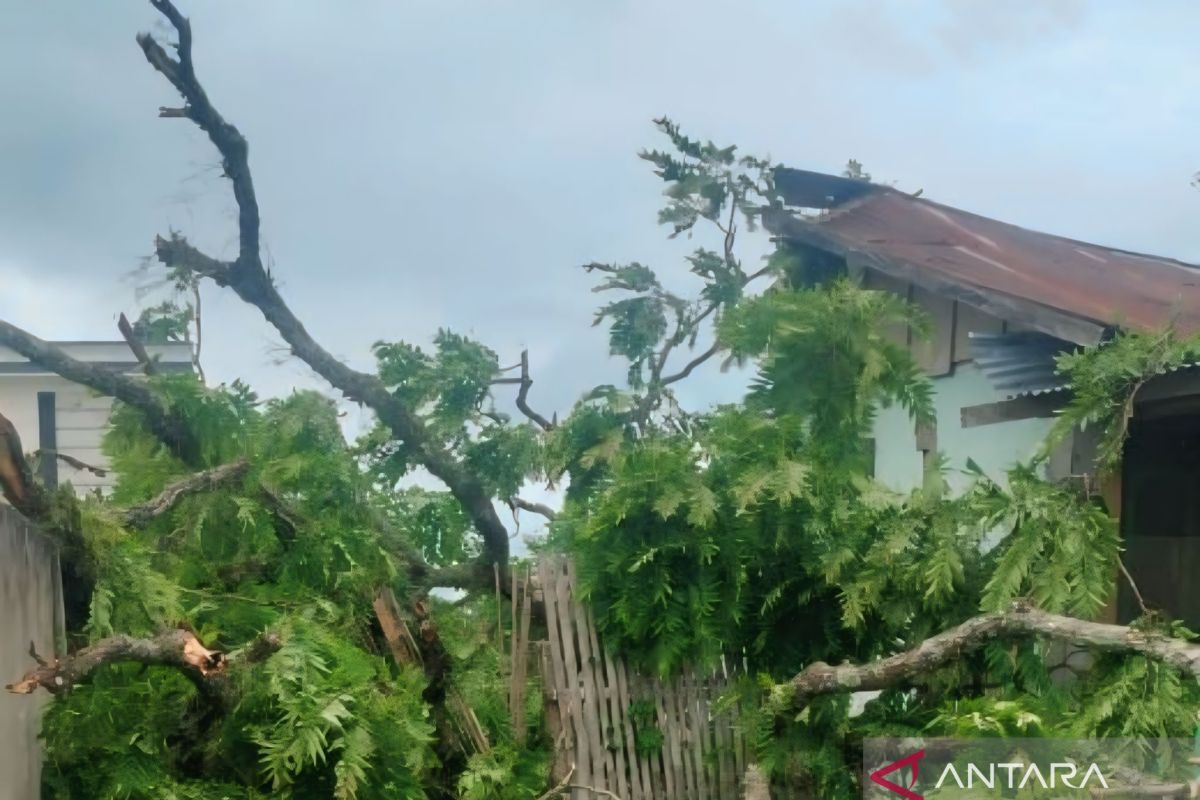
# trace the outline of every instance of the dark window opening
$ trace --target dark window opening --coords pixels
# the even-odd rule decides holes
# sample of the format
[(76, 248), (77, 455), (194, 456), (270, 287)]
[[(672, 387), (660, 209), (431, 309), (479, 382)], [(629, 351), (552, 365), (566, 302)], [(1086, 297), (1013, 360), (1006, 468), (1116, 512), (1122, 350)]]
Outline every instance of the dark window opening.
[[(1122, 468), (1121, 532), (1125, 548), (1123, 559), (1147, 605), (1194, 627), (1200, 623), (1200, 582), (1194, 579), (1200, 572), (1200, 413), (1195, 412), (1166, 416), (1140, 415), (1132, 421)], [(1126, 581), (1122, 578), (1118, 593), (1118, 615), (1123, 622), (1138, 617), (1140, 610)]]
[(40, 459), (40, 476), (43, 484), (49, 488), (55, 488), (58, 483), (57, 434), (56, 405), (56, 396), (54, 392), (37, 392), (39, 431), (38, 448), (41, 452)]

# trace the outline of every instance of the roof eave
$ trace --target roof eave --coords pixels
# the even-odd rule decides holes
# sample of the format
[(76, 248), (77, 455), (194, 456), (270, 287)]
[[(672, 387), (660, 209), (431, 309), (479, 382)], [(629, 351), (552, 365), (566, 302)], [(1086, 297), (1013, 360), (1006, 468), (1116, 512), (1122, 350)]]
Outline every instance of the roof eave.
[(1002, 319), (1028, 326), (1052, 336), (1084, 346), (1092, 346), (1102, 341), (1109, 326), (1097, 321), (1083, 318), (1034, 302), (964, 282), (956, 282), (916, 265), (875, 252), (862, 250), (823, 228), (819, 222), (807, 221), (782, 208), (765, 208), (762, 217), (764, 227), (774, 235), (833, 253), (845, 259), (849, 268), (871, 268), (973, 307)]

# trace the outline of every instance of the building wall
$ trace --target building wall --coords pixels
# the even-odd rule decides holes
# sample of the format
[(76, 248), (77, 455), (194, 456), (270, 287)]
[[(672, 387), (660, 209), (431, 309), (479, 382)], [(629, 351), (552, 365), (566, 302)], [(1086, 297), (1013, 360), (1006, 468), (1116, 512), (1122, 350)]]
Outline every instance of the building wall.
[[(48, 659), (61, 654), (58, 645), (62, 637), (62, 612), (57, 554), (53, 547), (14, 511), (0, 505), (0, 679), (0, 683), (16, 682), (34, 664), (28, 652), (31, 642), (38, 654)], [(0, 691), (0, 800), (38, 800), (40, 789), (41, 754), (37, 738), (42, 710), (48, 695), (40, 691), (32, 695), (17, 695)]]
[(1046, 418), (1025, 419), (964, 428), (961, 419), (961, 408), (1006, 400), (1009, 394), (995, 389), (972, 361), (970, 334), (993, 334), (1016, 329), (1008, 323), (979, 310), (872, 270), (866, 270), (862, 277), (865, 286), (903, 296), (923, 310), (931, 327), (928, 337), (903, 328), (889, 332), (894, 341), (907, 347), (933, 384), (936, 426), (918, 436), (908, 415), (900, 408), (881, 409), (874, 425), (876, 478), (896, 491), (908, 491), (922, 486), (925, 469), (925, 449), (936, 451), (945, 458), (946, 478), (953, 490), (962, 490), (972, 481), (964, 472), (968, 458), (974, 460), (991, 478), (1003, 481), (1005, 471), (1015, 464), (1028, 461), (1038, 451), (1054, 420)]
[[(1045, 418), (1020, 420), (967, 428), (962, 427), (961, 412), (962, 407), (1004, 400), (1007, 395), (994, 389), (974, 364), (966, 362), (955, 365), (952, 373), (933, 379), (937, 449), (945, 458), (947, 479), (953, 490), (963, 490), (972, 481), (964, 472), (968, 458), (972, 459), (993, 479), (1002, 480), (1006, 470), (1015, 464), (1028, 461), (1040, 448), (1054, 420)], [(876, 477), (887, 486), (898, 491), (908, 491), (922, 486), (924, 471), (923, 452), (918, 448), (913, 422), (901, 408), (889, 408), (878, 413), (874, 428)]]
[[(0, 375), (0, 411), (13, 422), (21, 438), (24, 451), (31, 453), (39, 449), (39, 422), (38, 393), (53, 391), (55, 398), (56, 439), (58, 451), (93, 466), (105, 468), (109, 465), (101, 452), (101, 441), (107, 427), (112, 405), (111, 398), (97, 396), (84, 387), (56, 376), (26, 374), (22, 375)], [(78, 470), (59, 460), (57, 466), (59, 483), (69, 482), (80, 491), (99, 489), (105, 492), (112, 487), (113, 476), (100, 477), (90, 472)]]
[[(63, 630), (61, 581), (57, 552), (17, 513), (0, 502), (0, 684), (16, 681), (31, 667), (30, 642), (43, 657), (59, 656)], [(53, 393), (54, 449), (95, 467), (108, 467), (100, 448), (112, 408), (112, 399), (98, 396), (84, 387), (48, 373), (6, 348), (0, 348), (0, 412), (14, 424), (26, 454), (42, 448), (43, 410), (39, 408), (39, 393)], [(37, 800), (40, 793), (41, 752), (38, 737), (41, 711), (47, 700), (45, 692), (26, 696), (0, 692), (0, 800)], [(136, 375), (139, 370), (125, 343), (104, 342), (56, 343), (74, 358)], [(80, 492), (110, 490), (114, 479), (111, 473), (103, 477), (56, 462), (57, 483), (69, 483)], [(188, 344), (174, 344), (148, 348), (165, 371), (190, 370), (191, 354)]]
[[(0, 347), (0, 410), (16, 427), (26, 454), (41, 449), (39, 393), (54, 393), (55, 450), (91, 466), (106, 470), (109, 464), (100, 449), (112, 409), (112, 398), (99, 396), (85, 387), (44, 371), (9, 349)], [(74, 358), (132, 374), (141, 374), (125, 342), (65, 342), (56, 344)], [(57, 483), (69, 483), (80, 492), (98, 491), (106, 492), (112, 488), (114, 475), (99, 476), (88, 470), (79, 470), (60, 460), (56, 463)], [(186, 343), (150, 346), (146, 348), (165, 371), (191, 370), (191, 349)]]

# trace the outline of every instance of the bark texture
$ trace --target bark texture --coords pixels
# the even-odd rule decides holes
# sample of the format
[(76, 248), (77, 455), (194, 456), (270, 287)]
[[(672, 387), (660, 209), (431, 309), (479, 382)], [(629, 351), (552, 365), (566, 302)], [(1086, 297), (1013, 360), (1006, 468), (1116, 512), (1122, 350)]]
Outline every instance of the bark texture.
[(804, 707), (814, 696), (843, 692), (882, 690), (911, 683), (939, 668), (949, 664), (993, 641), (1035, 636), (1079, 644), (1100, 652), (1140, 654), (1192, 676), (1200, 676), (1200, 644), (1139, 630), (1131, 627), (1090, 621), (1044, 612), (1023, 603), (1016, 603), (1008, 612), (981, 615), (923, 641), (911, 649), (869, 664), (831, 666), (822, 662), (814, 663), (791, 679), (794, 707)]

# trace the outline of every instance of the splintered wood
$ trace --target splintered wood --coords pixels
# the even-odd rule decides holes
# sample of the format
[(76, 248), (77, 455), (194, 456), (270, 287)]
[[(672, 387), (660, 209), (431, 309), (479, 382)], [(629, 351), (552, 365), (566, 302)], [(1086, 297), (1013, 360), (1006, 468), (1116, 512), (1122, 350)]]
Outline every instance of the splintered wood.
[[(640, 676), (602, 646), (590, 610), (577, 599), (574, 566), (564, 557), (548, 554), (539, 559), (537, 581), (544, 599), (549, 639), (548, 656), (541, 659), (549, 725), (555, 732), (565, 757), (559, 760), (557, 781), (568, 774), (571, 800), (615, 796), (625, 800), (733, 800), (740, 798), (747, 751), (737, 721), (737, 706), (717, 712), (717, 699), (730, 687), (735, 675), (725, 669), (712, 674), (692, 670), (669, 682)], [(529, 583), (525, 581), (522, 621), (513, 648), (513, 671), (516, 676), (518, 653), (527, 653), (528, 642), (518, 641), (527, 634)], [(643, 746), (638, 746), (639, 723)]]
[[(412, 634), (405, 614), (391, 589), (385, 588), (379, 592), (373, 602), (374, 611), (394, 661), (398, 664), (422, 666), (423, 662), (420, 650)], [(446, 704), (450, 714), (450, 720), (458, 737), (460, 748), (467, 754), (489, 752), (491, 748), (486, 734), (474, 711), (457, 691), (452, 688), (447, 691)]]
[(527, 683), (529, 656), (529, 638), (532, 609), (530, 571), (526, 568), (523, 579), (518, 580), (518, 569), (510, 570), (512, 583), (511, 592), (511, 653), (509, 693), (510, 720), (514, 738), (518, 744), (524, 744), (526, 737), (525, 691)]

